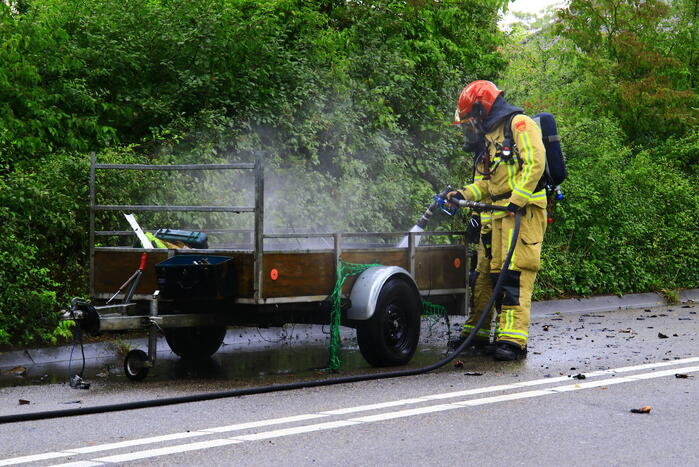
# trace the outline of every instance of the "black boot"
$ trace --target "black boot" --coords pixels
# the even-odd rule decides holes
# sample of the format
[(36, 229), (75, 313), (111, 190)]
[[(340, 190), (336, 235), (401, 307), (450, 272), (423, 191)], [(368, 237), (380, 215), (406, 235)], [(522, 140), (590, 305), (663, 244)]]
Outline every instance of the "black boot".
[[(495, 350), (495, 346), (488, 341), (482, 338), (475, 338), (469, 346), (462, 350), (461, 354), (478, 355), (492, 355)], [(456, 350), (464, 341), (469, 336), (462, 334), (457, 338), (448, 341), (448, 349), (450, 352)]]
[(527, 352), (526, 346), (523, 350), (518, 344), (508, 341), (497, 341), (495, 344), (495, 349), (494, 356), (495, 360), (504, 361), (511, 361), (526, 358)]

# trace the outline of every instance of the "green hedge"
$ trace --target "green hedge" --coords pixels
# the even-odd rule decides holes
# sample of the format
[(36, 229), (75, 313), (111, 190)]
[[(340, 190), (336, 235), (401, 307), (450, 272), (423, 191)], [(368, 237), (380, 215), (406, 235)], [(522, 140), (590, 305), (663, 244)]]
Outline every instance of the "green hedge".
[(610, 293), (620, 294), (624, 293), (695, 287), (699, 284), (699, 259), (696, 254), (696, 229), (699, 224), (699, 196), (696, 178), (679, 169), (677, 161), (671, 156), (683, 150), (670, 142), (654, 150), (644, 150), (634, 154), (623, 143), (620, 132), (609, 119), (580, 121), (572, 127), (563, 129), (562, 137), (568, 156), (569, 178), (563, 185), (565, 200), (559, 203), (555, 212), (555, 223), (550, 226), (546, 236), (542, 267), (538, 281), (538, 297), (548, 297)]

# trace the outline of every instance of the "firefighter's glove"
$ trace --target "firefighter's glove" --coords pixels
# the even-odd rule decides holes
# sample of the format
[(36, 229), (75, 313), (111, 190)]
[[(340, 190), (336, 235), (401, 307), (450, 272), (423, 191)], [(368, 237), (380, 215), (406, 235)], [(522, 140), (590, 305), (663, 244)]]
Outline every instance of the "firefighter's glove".
[(446, 197), (447, 201), (451, 201), (452, 198), (454, 198), (458, 200), (463, 200), (465, 199), (461, 193), (457, 191), (452, 191), (448, 193), (447, 193)]
[(507, 211), (510, 216), (514, 216), (514, 215), (517, 211), (521, 209), (522, 208), (518, 205), (514, 203), (510, 202), (507, 207)]
[(451, 203), (452, 198), (458, 200), (464, 200), (463, 196), (460, 192), (456, 191), (452, 191), (448, 193), (447, 192), (446, 198), (447, 202), (447, 206), (450, 210), (453, 206)]

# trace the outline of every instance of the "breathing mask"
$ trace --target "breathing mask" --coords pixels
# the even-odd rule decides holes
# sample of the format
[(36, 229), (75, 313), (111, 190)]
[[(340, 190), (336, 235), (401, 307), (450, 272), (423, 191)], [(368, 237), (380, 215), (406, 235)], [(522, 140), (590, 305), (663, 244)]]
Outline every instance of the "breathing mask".
[(464, 140), (463, 149), (468, 152), (477, 152), (482, 146), (483, 140), (485, 132), (481, 121), (475, 118), (470, 118), (460, 124)]
[(473, 104), (471, 111), (466, 114), (461, 120), (458, 107), (455, 116), (462, 131), (464, 141), (463, 150), (470, 152), (474, 152), (478, 151), (482, 144), (485, 133), (485, 129), (483, 123), (483, 119), (488, 113), (480, 101)]

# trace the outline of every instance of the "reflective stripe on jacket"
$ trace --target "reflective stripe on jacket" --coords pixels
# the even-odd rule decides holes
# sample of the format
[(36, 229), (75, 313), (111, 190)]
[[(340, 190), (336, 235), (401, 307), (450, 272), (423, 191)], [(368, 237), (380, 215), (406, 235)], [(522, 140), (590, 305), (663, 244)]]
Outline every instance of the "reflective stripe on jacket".
[[(512, 119), (512, 134), (518, 153), (514, 155), (512, 163), (502, 160), (497, 154), (497, 147), (502, 145), (504, 138), (504, 129), (507, 119), (493, 131), (485, 135), (491, 160), (490, 169), (492, 173), (489, 180), (479, 177), (471, 184), (459, 191), (466, 199), (479, 201), (511, 191), (511, 197), (494, 202), (494, 204), (505, 206), (512, 202), (521, 207), (531, 204), (544, 208), (546, 207), (546, 195), (543, 189), (535, 192), (537, 185), (543, 174), (545, 167), (545, 150), (540, 129), (530, 117), (519, 114)], [(497, 211), (494, 215), (495, 219), (506, 214)], [(481, 160), (478, 167), (481, 172), (485, 171)]]

